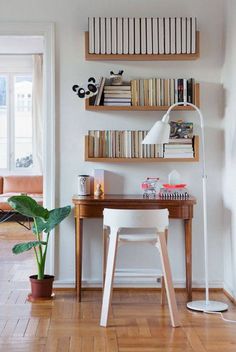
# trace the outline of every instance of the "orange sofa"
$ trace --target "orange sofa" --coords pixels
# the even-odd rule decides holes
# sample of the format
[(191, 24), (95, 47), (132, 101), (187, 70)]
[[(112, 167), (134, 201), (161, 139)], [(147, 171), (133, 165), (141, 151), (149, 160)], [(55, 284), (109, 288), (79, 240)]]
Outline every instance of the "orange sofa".
[(7, 212), (11, 211), (11, 207), (9, 205), (7, 201), (8, 198), (14, 195), (26, 194), (30, 196), (36, 200), (39, 204), (43, 204), (43, 176), (24, 176), (19, 175), (15, 176), (6, 176), (0, 177), (0, 210)]

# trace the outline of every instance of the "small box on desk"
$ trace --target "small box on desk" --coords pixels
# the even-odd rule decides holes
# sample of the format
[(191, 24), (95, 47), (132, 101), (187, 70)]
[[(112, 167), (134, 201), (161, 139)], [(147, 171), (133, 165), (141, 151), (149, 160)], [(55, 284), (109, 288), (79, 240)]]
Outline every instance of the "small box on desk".
[(101, 187), (100, 188), (102, 191), (104, 195), (105, 193), (105, 170), (103, 169), (94, 169), (94, 194), (96, 191), (98, 186), (96, 186), (100, 184)]

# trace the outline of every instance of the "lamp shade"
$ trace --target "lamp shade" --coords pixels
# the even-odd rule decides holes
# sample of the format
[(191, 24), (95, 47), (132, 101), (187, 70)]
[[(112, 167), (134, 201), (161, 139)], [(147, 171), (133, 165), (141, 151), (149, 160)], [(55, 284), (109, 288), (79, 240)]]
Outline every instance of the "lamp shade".
[(150, 130), (142, 142), (142, 144), (161, 144), (168, 143), (169, 141), (170, 129), (170, 125), (162, 120), (161, 121), (157, 121), (154, 125)]

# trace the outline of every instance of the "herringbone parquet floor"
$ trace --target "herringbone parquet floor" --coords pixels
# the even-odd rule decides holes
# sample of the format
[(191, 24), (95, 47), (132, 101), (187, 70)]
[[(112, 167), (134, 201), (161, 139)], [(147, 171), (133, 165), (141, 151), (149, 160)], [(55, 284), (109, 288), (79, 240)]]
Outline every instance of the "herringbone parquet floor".
[[(158, 291), (148, 290), (138, 291), (130, 290), (114, 291), (112, 309), (109, 328), (99, 328), (99, 323), (101, 303), (101, 291), (83, 291), (83, 302), (79, 304), (74, 292), (67, 292), (57, 291), (54, 300), (40, 303), (29, 303), (26, 299), (29, 288), (27, 276), (32, 273), (32, 258), (31, 254), (16, 258), (11, 255), (10, 248), (17, 238), (26, 238), (30, 235), (16, 225), (4, 225), (0, 224), (0, 262), (1, 266), (0, 283), (0, 351), (9, 352), (37, 352), (41, 351), (48, 352), (54, 351), (69, 352), (155, 352), (236, 352), (236, 324), (225, 323), (217, 316), (189, 312), (185, 307), (185, 292), (177, 291), (177, 298), (182, 324), (180, 328), (172, 329), (166, 304), (163, 308), (160, 304), (160, 295)], [(225, 301), (231, 306), (225, 316), (236, 320), (236, 307), (220, 292), (212, 292), (212, 298)], [(194, 292), (194, 299), (203, 298), (203, 292)]]

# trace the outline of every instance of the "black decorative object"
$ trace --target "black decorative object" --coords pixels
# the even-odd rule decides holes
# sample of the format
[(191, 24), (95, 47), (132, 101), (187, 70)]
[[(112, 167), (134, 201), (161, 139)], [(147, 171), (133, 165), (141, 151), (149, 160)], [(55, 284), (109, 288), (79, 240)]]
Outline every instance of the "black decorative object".
[(94, 77), (90, 77), (86, 83), (82, 85), (76, 85), (78, 84), (73, 85), (72, 89), (76, 94), (79, 98), (84, 99), (91, 97), (97, 94), (98, 90), (95, 78)]
[(110, 71), (110, 77), (111, 85), (122, 85), (122, 76), (124, 72), (123, 70), (119, 70), (119, 72), (117, 73), (112, 72), (114, 71)]

